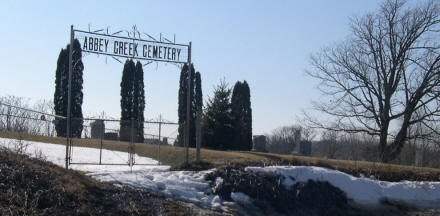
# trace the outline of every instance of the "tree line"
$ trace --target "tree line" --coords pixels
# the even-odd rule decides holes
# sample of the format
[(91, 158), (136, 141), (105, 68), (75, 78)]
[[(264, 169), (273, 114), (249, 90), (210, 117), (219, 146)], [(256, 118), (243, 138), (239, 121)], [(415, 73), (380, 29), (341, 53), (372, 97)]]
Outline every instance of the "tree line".
[[(180, 77), (179, 94), (178, 103), (179, 133), (175, 144), (179, 146), (184, 146), (184, 132), (187, 113), (187, 95), (189, 89), (191, 97), (190, 108), (190, 126), (189, 147), (196, 147), (196, 123), (197, 111), (202, 114), (201, 124), (202, 130), (201, 141), (202, 147), (207, 148), (225, 150), (251, 150), (252, 146), (252, 112), (250, 98), (250, 90), (247, 81), (237, 82), (231, 90), (224, 81), (215, 87), (213, 97), (208, 99), (206, 106), (203, 109), (203, 99), (200, 72), (195, 72), (194, 65), (189, 66), (185, 64), (182, 68)], [(190, 83), (190, 89), (188, 86), (188, 78)]]
[[(178, 136), (175, 144), (183, 146), (185, 124), (187, 113), (187, 95), (189, 90), (191, 99), (190, 104), (190, 128), (189, 147), (196, 147), (196, 120), (198, 111), (202, 117), (202, 147), (225, 150), (250, 150), (252, 146), (252, 114), (249, 84), (245, 81), (237, 81), (231, 90), (223, 80), (215, 89), (213, 97), (208, 99), (206, 107), (203, 109), (203, 99), (200, 72), (195, 72), (194, 66), (185, 64), (181, 68), (178, 97)], [(135, 64), (133, 60), (127, 59), (124, 65), (122, 73), (120, 99), (121, 112), (120, 131), (120, 140), (129, 141), (133, 133), (136, 142), (144, 142), (144, 121), (145, 101), (144, 78), (142, 65), (139, 61)], [(72, 99), (71, 103), (72, 115), (72, 137), (80, 137), (83, 129), (82, 111), (81, 107), (83, 99), (82, 87), (83, 81), (82, 75), (84, 68), (81, 58), (82, 57), (81, 48), (78, 40), (74, 40), (72, 60)], [(58, 58), (55, 83), (54, 106), (56, 115), (67, 116), (67, 112), (69, 56), (70, 43), (66, 48), (61, 50)], [(62, 137), (66, 136), (66, 120), (58, 117), (56, 127), (57, 135)]]

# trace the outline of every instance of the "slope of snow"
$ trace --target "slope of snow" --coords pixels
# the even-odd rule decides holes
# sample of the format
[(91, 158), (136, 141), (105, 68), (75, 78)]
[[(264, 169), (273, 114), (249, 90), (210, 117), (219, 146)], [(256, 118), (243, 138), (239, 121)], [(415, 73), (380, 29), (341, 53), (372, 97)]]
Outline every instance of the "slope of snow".
[[(13, 139), (0, 138), (0, 145), (8, 148), (14, 150), (21, 148), (23, 152), (32, 157), (43, 157), (49, 161), (63, 167), (65, 166), (65, 162), (66, 146), (64, 145), (27, 141), (20, 141)], [(128, 152), (113, 151), (104, 149), (102, 151), (102, 163), (127, 164), (127, 165), (79, 165), (71, 164), (70, 168), (87, 172), (108, 171), (130, 171), (130, 167), (128, 166)], [(72, 154), (73, 162), (98, 163), (99, 161), (100, 150), (95, 148), (79, 147), (72, 147)], [(136, 163), (151, 164), (158, 164), (158, 161), (150, 158), (138, 156), (136, 153), (135, 158)], [(132, 166), (132, 170), (154, 169), (169, 170), (169, 166), (140, 166)]]
[(106, 172), (96, 172), (89, 174), (92, 177), (104, 181), (111, 181), (122, 184), (128, 184), (137, 187), (145, 188), (164, 194), (165, 196), (187, 201), (200, 204), (204, 206), (216, 206), (221, 207), (221, 201), (212, 194), (212, 190), (209, 184), (209, 182), (204, 179), (204, 175), (212, 170), (196, 172), (188, 171), (168, 171), (153, 169), (145, 169), (143, 170), (137, 170), (132, 172), (128, 171)]
[(358, 178), (339, 171), (325, 168), (309, 166), (272, 166), (268, 167), (247, 167), (246, 170), (250, 170), (257, 173), (266, 172), (270, 172), (280, 174), (285, 177), (283, 184), (288, 187), (298, 182), (305, 182), (309, 180), (322, 181), (327, 181), (334, 186), (339, 188), (346, 193), (348, 198), (352, 199), (359, 204), (372, 205), (379, 204), (380, 200), (385, 198), (390, 200), (401, 201), (422, 208), (440, 208), (440, 182), (415, 182), (411, 181), (393, 182), (381, 181), (364, 178)]
[[(199, 204), (205, 206), (227, 210), (226, 206), (231, 204), (227, 202), (223, 202), (218, 196), (213, 195), (208, 181), (204, 180), (204, 175), (212, 170), (199, 172), (183, 171), (169, 171), (169, 166), (153, 166), (137, 165), (133, 166), (132, 171), (128, 165), (77, 165), (71, 164), (69, 168), (83, 171), (87, 171), (89, 176), (104, 181), (114, 182), (117, 184), (127, 184), (136, 187), (146, 188), (158, 192), (167, 196)], [(52, 144), (28, 141), (21, 141), (10, 139), (0, 138), (0, 145), (15, 151), (24, 146), (21, 152), (33, 157), (41, 157), (60, 166), (65, 167), (65, 145)], [(99, 162), (99, 149), (82, 147), (73, 147), (73, 155), (74, 161), (89, 162)], [(103, 149), (102, 156), (102, 163), (127, 163), (128, 159), (128, 153)], [(157, 161), (153, 159), (136, 155), (136, 163), (157, 164)]]

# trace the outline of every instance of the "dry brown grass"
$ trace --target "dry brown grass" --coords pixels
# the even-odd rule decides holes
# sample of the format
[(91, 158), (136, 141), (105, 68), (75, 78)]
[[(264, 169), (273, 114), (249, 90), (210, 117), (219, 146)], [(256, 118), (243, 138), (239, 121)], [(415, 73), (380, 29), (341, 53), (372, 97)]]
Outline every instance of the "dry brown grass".
[[(374, 162), (359, 161), (337, 160), (322, 158), (287, 155), (268, 153), (263, 153), (236, 151), (221, 151), (206, 149), (201, 149), (201, 160), (211, 164), (216, 167), (231, 163), (242, 163), (244, 164), (256, 162), (263, 164), (272, 164), (311, 165), (331, 168), (352, 174), (357, 176), (361, 173), (367, 176), (374, 175), (376, 178), (391, 181), (399, 181), (403, 179), (412, 180), (440, 180), (440, 169), (407, 166)], [(166, 146), (161, 146), (160, 160), (163, 164), (174, 165), (181, 164), (184, 160), (184, 148), (180, 147)], [(61, 144), (66, 144), (66, 138), (50, 137), (31, 135), (14, 132), (0, 132), (0, 137), (11, 138), (50, 143)], [(157, 145), (136, 143), (136, 153), (142, 156), (157, 159), (158, 151)], [(127, 152), (129, 144), (128, 142), (113, 141), (105, 140), (102, 145), (106, 149)], [(99, 148), (101, 144), (100, 140), (92, 139), (73, 139), (74, 146), (81, 146), (86, 147)], [(195, 155), (195, 149), (189, 148), (189, 159), (194, 161)]]

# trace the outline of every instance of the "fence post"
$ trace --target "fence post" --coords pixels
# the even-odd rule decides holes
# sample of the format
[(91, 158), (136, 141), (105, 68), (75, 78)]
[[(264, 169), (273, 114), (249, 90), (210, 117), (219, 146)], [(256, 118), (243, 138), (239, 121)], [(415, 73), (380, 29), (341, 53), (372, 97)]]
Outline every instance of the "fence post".
[(102, 120), (101, 129), (102, 132), (100, 138), (100, 153), (99, 164), (103, 163), (102, 162), (102, 156), (103, 142), (103, 138), (105, 134), (104, 120)]
[(159, 119), (159, 135), (158, 150), (158, 165), (162, 164), (160, 162), (160, 154), (161, 138), (161, 131), (162, 119), (160, 114)]
[(72, 78), (72, 56), (73, 48), (74, 32), (73, 25), (71, 25), (71, 34), (69, 50), (69, 67), (68, 80), (68, 102), (67, 111), (66, 140), (66, 159), (65, 164), (67, 170), (68, 168), (70, 158), (69, 145), (71, 146), (71, 142), (70, 138), (71, 134), (71, 88), (72, 88), (71, 84)]
[(10, 131), (10, 106), (8, 106), (6, 118), (7, 130), (8, 131)]
[(134, 137), (134, 118), (131, 118), (131, 137), (129, 147), (129, 166), (132, 167), (133, 165), (133, 153)]
[(191, 48), (192, 44), (193, 43), (189, 42), (188, 53), (188, 72), (187, 91), (187, 99), (186, 122), (185, 135), (186, 133), (185, 140), (185, 160), (184, 164), (187, 165), (188, 165), (189, 159), (189, 150), (190, 132), (190, 119), (191, 111), (190, 113), (191, 105), (190, 107), (191, 101), (191, 78), (192, 80), (191, 74), (192, 70), (191, 65)]

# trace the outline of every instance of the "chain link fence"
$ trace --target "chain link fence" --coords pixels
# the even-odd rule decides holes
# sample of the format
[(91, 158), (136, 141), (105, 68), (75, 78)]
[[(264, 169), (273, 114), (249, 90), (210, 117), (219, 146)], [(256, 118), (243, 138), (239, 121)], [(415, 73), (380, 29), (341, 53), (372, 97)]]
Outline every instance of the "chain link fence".
[[(147, 121), (141, 122), (134, 119), (130, 120), (122, 120), (105, 118), (86, 118), (78, 119), (72, 118), (72, 137), (70, 141), (69, 156), (69, 160), (70, 164), (122, 165), (136, 165), (179, 164), (184, 162), (184, 148), (176, 146), (178, 133), (178, 124), (160, 119), (156, 121)], [(57, 137), (56, 126), (59, 126), (66, 122), (66, 117), (51, 114), (51, 109), (41, 111), (30, 108), (23, 103), (13, 105), (0, 100), (0, 132), (35, 135), (49, 137)]]
[[(85, 118), (83, 121), (83, 128), (81, 137), (72, 137), (71, 144), (70, 164), (75, 164), (120, 165), (124, 164), (129, 165), (150, 165), (163, 164), (162, 159), (167, 164), (182, 163), (184, 158), (182, 149), (174, 146), (177, 135), (178, 124), (172, 122), (158, 121), (149, 121), (141, 122), (137, 120), (121, 120), (93, 118)], [(94, 148), (100, 150), (91, 152), (85, 148)], [(143, 157), (153, 158), (154, 160), (147, 159)], [(83, 155), (87, 153), (87, 158)]]

